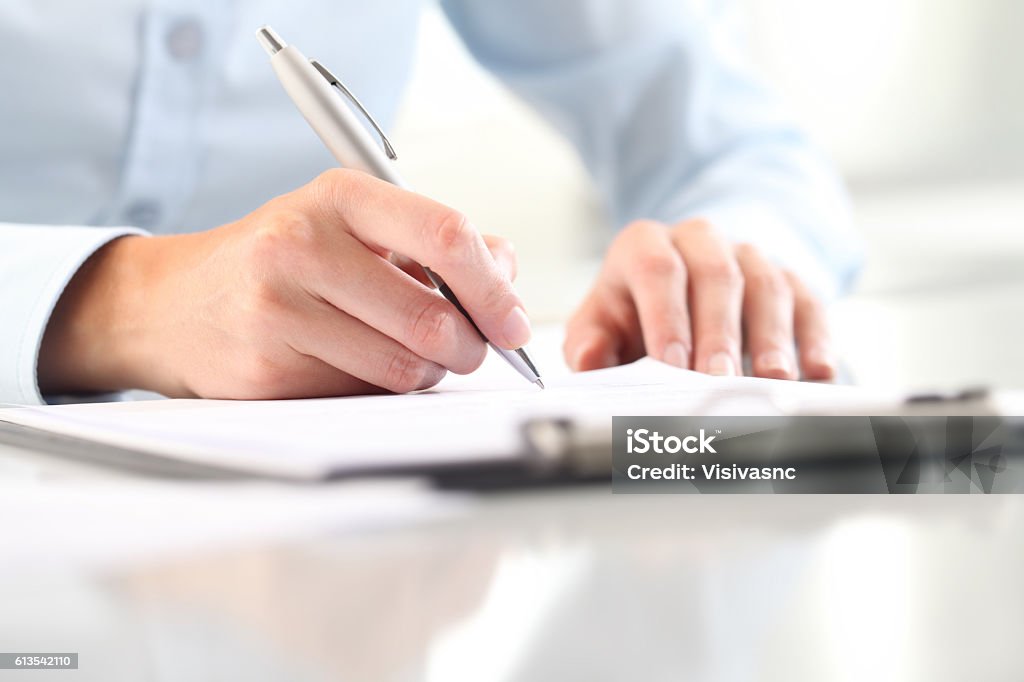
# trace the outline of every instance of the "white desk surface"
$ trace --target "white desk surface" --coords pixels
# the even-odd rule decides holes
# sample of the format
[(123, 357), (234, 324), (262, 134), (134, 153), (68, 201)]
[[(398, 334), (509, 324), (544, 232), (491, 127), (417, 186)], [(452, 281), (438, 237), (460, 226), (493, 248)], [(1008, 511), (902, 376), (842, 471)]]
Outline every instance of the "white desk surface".
[(1017, 496), (616, 496), (605, 486), (452, 498), (411, 486), (366, 490), (342, 483), (322, 486), (197, 487), (195, 483), (159, 484), (7, 448), (0, 452), (0, 650), (30, 652), (80, 652), (79, 671), (0, 672), (0, 680), (247, 680), (251, 681), (390, 680), (1017, 680), (1024, 672), (1024, 498)]
[[(0, 679), (163, 680), (678, 680), (1018, 680), (1024, 667), (1024, 541), (1024, 498), (1013, 496), (860, 497), (856, 496), (614, 496), (606, 486), (583, 488), (496, 495), (470, 501), (452, 516), (375, 528), (332, 522), (258, 532), (275, 513), (293, 507), (286, 497), (269, 495), (264, 514), (234, 521), (239, 535), (192, 544), (168, 537), (147, 555), (108, 563), (44, 552), (38, 564), (5, 564), (4, 555), (18, 556), (17, 548), (0, 549), (0, 641), (6, 651), (80, 652), (81, 670), (0, 674)], [(287, 490), (287, 495), (346, 496), (344, 486)], [(129, 531), (96, 526), (81, 533), (122, 532), (127, 543), (141, 540)], [(187, 516), (172, 503), (160, 502), (168, 517)], [(171, 519), (152, 532), (173, 536), (177, 529)], [(221, 493), (225, 511), (236, 507), (232, 492)], [(48, 543), (48, 533), (18, 541)], [(8, 513), (3, 525), (22, 522)]]

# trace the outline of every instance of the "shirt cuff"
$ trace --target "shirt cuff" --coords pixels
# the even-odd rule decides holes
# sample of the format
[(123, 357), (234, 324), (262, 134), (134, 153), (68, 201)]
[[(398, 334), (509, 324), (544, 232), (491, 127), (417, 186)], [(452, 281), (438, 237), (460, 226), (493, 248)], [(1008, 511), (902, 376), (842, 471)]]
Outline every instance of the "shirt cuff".
[(0, 224), (0, 311), (5, 321), (0, 330), (0, 402), (24, 405), (45, 403), (38, 386), (37, 367), (40, 345), (54, 307), (71, 279), (86, 260), (100, 248), (114, 239), (128, 235), (143, 235), (144, 231), (128, 227), (97, 228), (74, 226), (18, 225)]

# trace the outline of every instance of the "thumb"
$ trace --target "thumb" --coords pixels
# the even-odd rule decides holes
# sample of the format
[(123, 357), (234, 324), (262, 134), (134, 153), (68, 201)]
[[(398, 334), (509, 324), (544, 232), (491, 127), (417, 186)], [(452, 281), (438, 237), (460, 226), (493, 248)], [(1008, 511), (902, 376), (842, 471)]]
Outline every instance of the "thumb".
[(563, 348), (564, 357), (567, 363), (573, 371), (587, 371), (611, 367), (620, 364), (618, 343), (614, 334), (606, 328), (594, 325), (590, 325), (580, 328), (569, 328)]

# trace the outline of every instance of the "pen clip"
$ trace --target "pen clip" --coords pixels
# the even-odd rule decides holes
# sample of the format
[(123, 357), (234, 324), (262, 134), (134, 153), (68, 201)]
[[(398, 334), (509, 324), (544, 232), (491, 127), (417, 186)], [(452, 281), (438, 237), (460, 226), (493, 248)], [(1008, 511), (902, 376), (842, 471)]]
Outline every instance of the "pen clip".
[(378, 134), (383, 144), (384, 150), (389, 159), (393, 160), (397, 160), (397, 154), (389, 141), (383, 131), (360, 101), (355, 97), (353, 93), (344, 86), (337, 77), (332, 74), (327, 68), (315, 60), (310, 60), (311, 65), (324, 76), (331, 86), (335, 87), (340, 92), (358, 109)]

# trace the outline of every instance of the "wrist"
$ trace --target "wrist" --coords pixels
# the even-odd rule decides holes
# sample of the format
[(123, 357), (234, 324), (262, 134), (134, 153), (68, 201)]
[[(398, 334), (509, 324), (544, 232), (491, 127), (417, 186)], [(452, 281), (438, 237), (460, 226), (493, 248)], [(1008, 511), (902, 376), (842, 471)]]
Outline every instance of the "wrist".
[(140, 350), (138, 342), (143, 334), (148, 264), (152, 237), (126, 236), (114, 240), (97, 250), (75, 273), (54, 308), (42, 340), (37, 371), (40, 388), (44, 394), (108, 392), (140, 387)]

